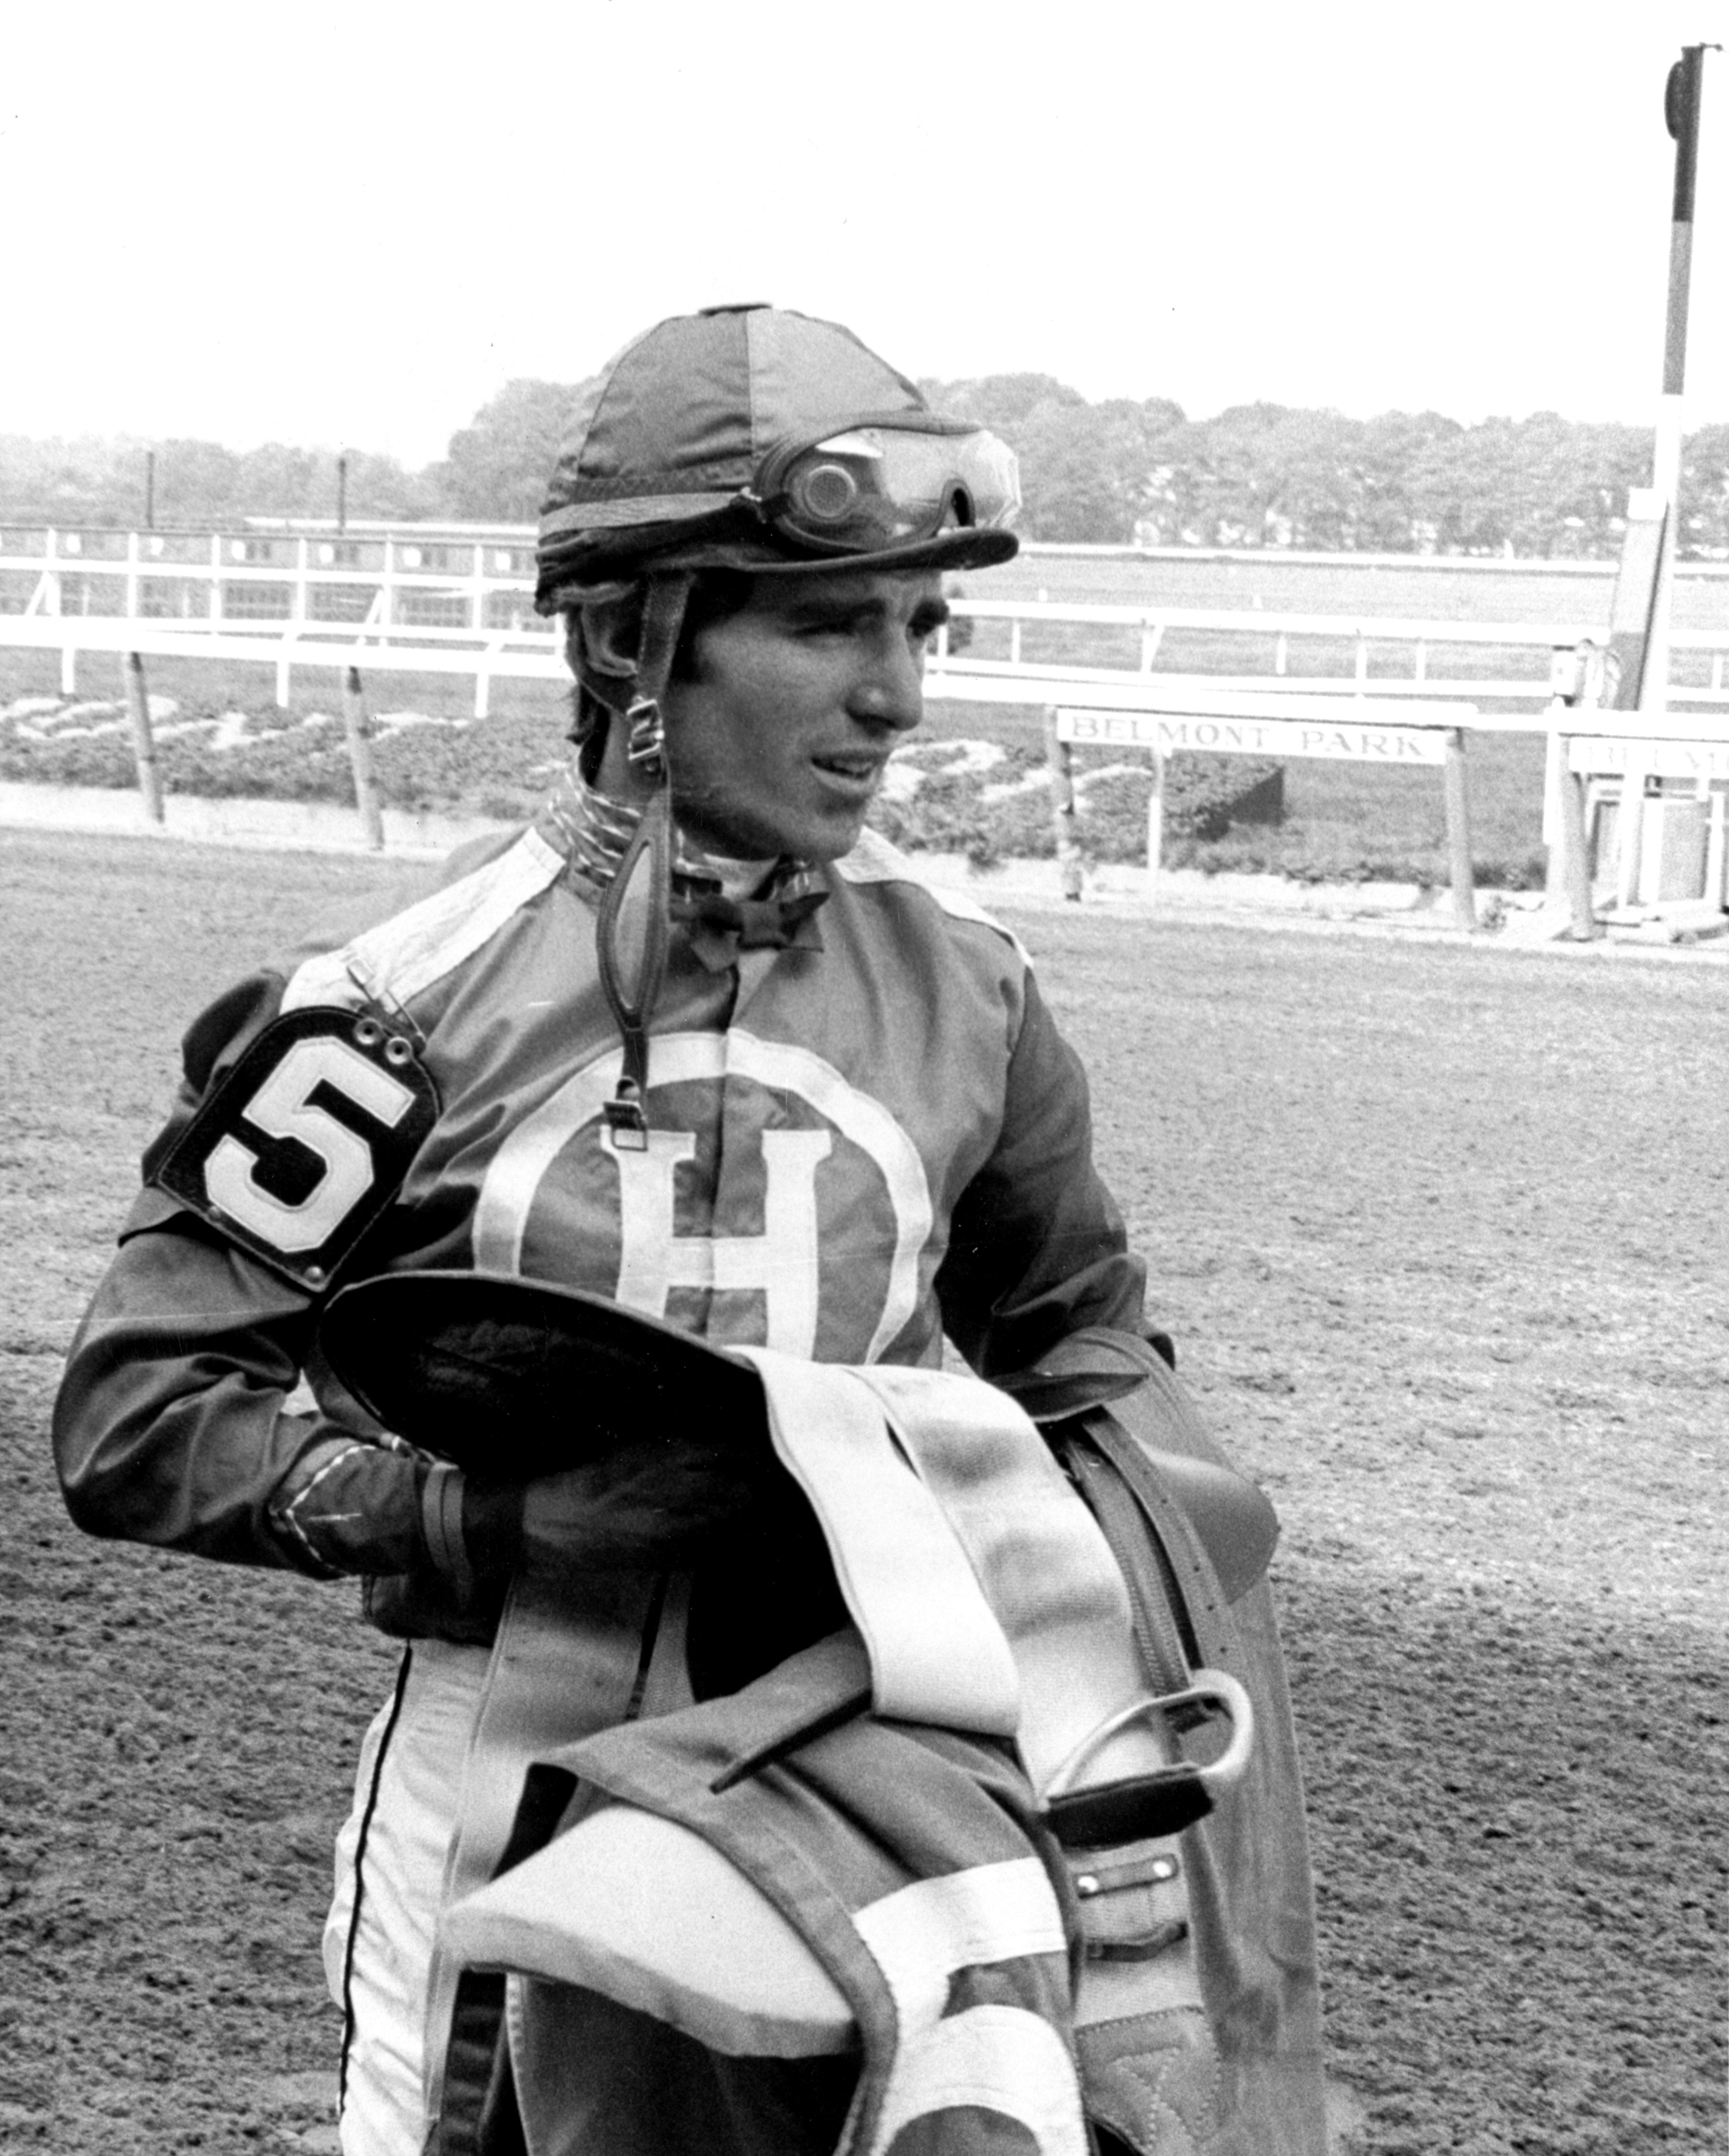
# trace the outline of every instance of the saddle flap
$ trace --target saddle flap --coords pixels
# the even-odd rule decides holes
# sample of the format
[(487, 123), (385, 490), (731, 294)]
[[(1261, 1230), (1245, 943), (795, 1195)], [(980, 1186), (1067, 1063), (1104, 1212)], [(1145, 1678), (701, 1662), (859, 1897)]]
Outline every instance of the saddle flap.
[(1030, 1370), (993, 1380), (1055, 1435), (1064, 1422), (1125, 1432), (1202, 1545), (1228, 1604), (1234, 1602), (1264, 1576), (1280, 1532), (1275, 1511), (1262, 1490), (1236, 1470), (1204, 1427), (1167, 1360), (1149, 1342), (1114, 1328), (1092, 1327), (1071, 1333), (1049, 1350)]
[(1234, 1470), (1178, 1453), (1154, 1449), (1135, 1427), (1136, 1401), (1120, 1400), (1114, 1408), (1094, 1411), (1114, 1422), (1134, 1439), (1151, 1471), (1159, 1477), (1208, 1554), (1227, 1603), (1234, 1603), (1265, 1575), (1280, 1532), (1277, 1514), (1264, 1491)]

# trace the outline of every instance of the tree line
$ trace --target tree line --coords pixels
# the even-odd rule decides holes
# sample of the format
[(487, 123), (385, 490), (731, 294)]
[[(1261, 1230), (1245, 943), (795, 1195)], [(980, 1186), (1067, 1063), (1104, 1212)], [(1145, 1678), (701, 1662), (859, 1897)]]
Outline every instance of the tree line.
[[(921, 384), (938, 409), (990, 426), (1013, 444), (1022, 461), (1024, 536), (1052, 542), (1612, 559), (1619, 553), (1629, 488), (1649, 483), (1652, 439), (1649, 427), (1572, 422), (1550, 412), (1465, 424), (1433, 411), (1368, 418), (1256, 402), (1194, 420), (1168, 398), (1089, 400), (1048, 374), (1015, 373)], [(245, 517), (331, 517), (337, 506), (337, 453), (274, 444), (241, 453), (203, 440), (0, 439), (0, 516), (13, 521), (134, 526), (145, 521), (146, 451), (155, 450), (154, 516), (159, 526), (218, 526)], [(445, 458), (413, 472), (392, 458), (351, 450), (346, 456), (346, 510), (357, 519), (532, 521), (577, 391), (575, 385), (512, 380), (449, 440)], [(1684, 452), (1680, 544), (1684, 555), (1729, 556), (1729, 424), (1713, 424), (1690, 436)]]
[[(1336, 412), (1254, 403), (1194, 421), (1168, 399), (1087, 401), (1049, 376), (1003, 376), (922, 385), (938, 408), (992, 427), (1015, 445), (1021, 459), (1027, 536), (1036, 539), (1356, 552), (1511, 555), (1542, 558), (1616, 558), (1630, 488), (1650, 483), (1653, 437), (1649, 427), (1572, 422), (1550, 412), (1465, 424), (1433, 411), (1357, 418)], [(1729, 552), (1729, 424), (1701, 429), (1685, 444), (1680, 548), (1699, 557)]]

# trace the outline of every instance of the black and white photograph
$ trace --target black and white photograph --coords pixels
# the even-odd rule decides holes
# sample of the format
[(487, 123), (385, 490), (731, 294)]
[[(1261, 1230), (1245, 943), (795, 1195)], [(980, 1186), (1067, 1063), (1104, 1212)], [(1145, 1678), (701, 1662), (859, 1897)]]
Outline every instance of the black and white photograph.
[(0, 2151), (74, 2156), (1703, 2156), (1729, 2143), (1724, 1488), (1729, 1371), (1729, 13), (1719, 0), (985, 6), (531, 0), (507, 10), (98, 0), (7, 11), (0, 98)]

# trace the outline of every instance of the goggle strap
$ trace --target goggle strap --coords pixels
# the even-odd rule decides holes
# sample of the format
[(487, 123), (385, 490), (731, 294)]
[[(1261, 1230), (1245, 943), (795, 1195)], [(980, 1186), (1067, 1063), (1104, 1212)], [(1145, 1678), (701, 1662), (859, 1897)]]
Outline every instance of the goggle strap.
[(648, 1141), (645, 1106), (649, 1080), (649, 1026), (664, 975), (670, 935), (673, 835), (670, 784), (659, 708), (673, 664), (693, 577), (687, 572), (650, 578), (645, 596), (636, 669), (636, 693), (628, 715), (632, 760), (656, 780), (656, 787), (602, 901), (598, 924), (598, 957), (603, 989), (623, 1040), (623, 1062), (618, 1088), (603, 1111), (615, 1147), (645, 1151)]
[(687, 570), (650, 576), (647, 584), (636, 663), (635, 702), (659, 706), (670, 676), (694, 574)]
[(623, 1063), (615, 1096), (603, 1111), (615, 1144), (634, 1151), (646, 1149), (647, 1129), (644, 1109), (649, 1082), (649, 1024), (664, 973), (670, 930), (671, 824), (670, 787), (664, 778), (644, 812), (601, 903), (597, 941), (601, 985), (623, 1042)]

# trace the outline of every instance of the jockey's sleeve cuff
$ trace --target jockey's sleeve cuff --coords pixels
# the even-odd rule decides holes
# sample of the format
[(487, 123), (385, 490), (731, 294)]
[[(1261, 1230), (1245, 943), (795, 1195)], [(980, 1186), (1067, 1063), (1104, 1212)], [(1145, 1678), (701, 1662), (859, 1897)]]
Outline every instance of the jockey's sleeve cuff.
[(465, 1601), (474, 1590), (475, 1575), (464, 1533), (464, 1476), (460, 1470), (447, 1462), (432, 1462), (428, 1467), (421, 1491), (421, 1524), (427, 1554), (431, 1564), (453, 1588), (460, 1601)]
[(296, 1568), (325, 1577), (348, 1574), (436, 1574), (462, 1605), (480, 1580), (508, 1574), (515, 1568), (521, 1550), (522, 1486), (473, 1483), (458, 1467), (402, 1445), (341, 1435), (320, 1439), (302, 1451), (272, 1495), (267, 1512), (276, 1539)]
[(271, 1491), (264, 1507), (270, 1532), (289, 1563), (319, 1577), (399, 1573), (439, 1563), (438, 1549), (428, 1533), (428, 1483), (438, 1467), (422, 1453), (331, 1430), (329, 1424), (300, 1451)]

